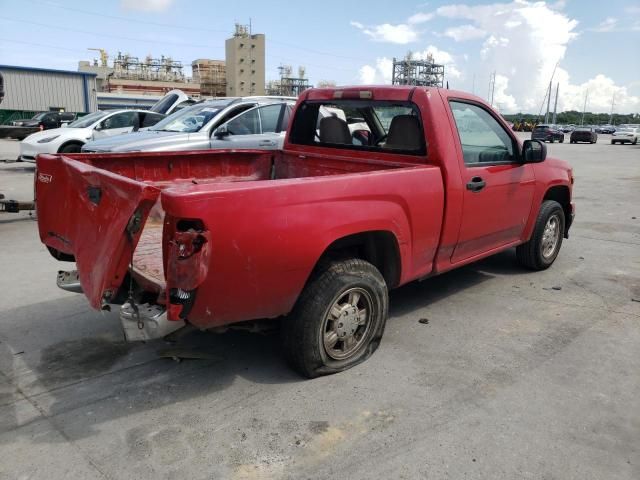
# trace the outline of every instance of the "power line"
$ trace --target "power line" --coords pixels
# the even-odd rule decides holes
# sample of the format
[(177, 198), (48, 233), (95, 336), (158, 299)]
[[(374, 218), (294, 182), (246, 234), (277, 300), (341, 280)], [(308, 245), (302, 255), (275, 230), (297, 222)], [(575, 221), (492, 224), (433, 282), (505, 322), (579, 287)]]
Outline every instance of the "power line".
[[(64, 10), (77, 12), (82, 14), (108, 18), (130, 22), (138, 24), (142, 24), (180, 29), (204, 31), (209, 32), (231, 34), (228, 30), (213, 29), (201, 27), (155, 22), (150, 21), (133, 19), (115, 15), (106, 14), (70, 7), (57, 4), (52, 2), (37, 0), (31, 0), (33, 1), (56, 8)], [(269, 42), (287, 47), (320, 55), (327, 56), (334, 58), (341, 58), (349, 60), (355, 60), (362, 61), (361, 57), (347, 56), (308, 48), (276, 40), (270, 39)]]
[(160, 40), (148, 40), (137, 38), (127, 37), (88, 31), (69, 28), (65, 26), (50, 25), (31, 21), (0, 16), (0, 20), (34, 25), (42, 27), (79, 33), (102, 37), (108, 37), (117, 39), (137, 42), (152, 43), (156, 44), (161, 43), (165, 44), (186, 47), (184, 46), (199, 48), (216, 48), (209, 45), (202, 45), (177, 42), (171, 42)]
[[(88, 34), (103, 37), (103, 36), (137, 42), (160, 43), (170, 44), (180, 46), (188, 46), (198, 48), (207, 48), (205, 49), (217, 48), (210, 45), (199, 45), (191, 44), (138, 39), (134, 38), (117, 36), (71, 29), (64, 27), (23, 20), (9, 18), (0, 16), (0, 20), (4, 20), (22, 23), (32, 24), (46, 28), (69, 31), (74, 31), (78, 33)], [(18, 43), (22, 44), (68, 51), (76, 53), (80, 51), (63, 47), (37, 43), (12, 40), (7, 39), (6, 42)], [(352, 71), (352, 67), (345, 67), (334, 65), (331, 66), (312, 64), (305, 62), (308, 66), (327, 70), (336, 69), (347, 71)], [(296, 60), (290, 58), (277, 55), (266, 55), (267, 58), (276, 59), (280, 61), (295, 62)]]

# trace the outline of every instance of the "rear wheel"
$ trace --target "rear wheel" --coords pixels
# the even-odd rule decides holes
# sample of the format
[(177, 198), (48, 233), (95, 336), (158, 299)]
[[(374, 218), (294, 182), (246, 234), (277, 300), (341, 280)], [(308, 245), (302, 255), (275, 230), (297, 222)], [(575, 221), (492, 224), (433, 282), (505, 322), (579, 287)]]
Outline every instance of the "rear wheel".
[(631, 143), (634, 145), (638, 144), (637, 143), (637, 138), (635, 138)]
[(561, 137), (559, 141), (561, 142), (559, 143), (562, 143), (564, 142), (564, 137), (563, 137), (562, 138)]
[(380, 272), (371, 264), (360, 259), (328, 262), (319, 267), (303, 291), (292, 313), (283, 320), (281, 329), (284, 351), (291, 366), (303, 376), (311, 378), (343, 371), (363, 362), (377, 349), (384, 331), (388, 310), (388, 293), (386, 284)]
[(543, 270), (549, 268), (555, 260), (561, 247), (564, 233), (565, 221), (564, 212), (561, 205), (557, 202), (552, 200), (546, 200), (542, 204), (537, 217), (533, 233), (529, 241), (515, 248), (518, 261), (524, 266), (533, 270)]

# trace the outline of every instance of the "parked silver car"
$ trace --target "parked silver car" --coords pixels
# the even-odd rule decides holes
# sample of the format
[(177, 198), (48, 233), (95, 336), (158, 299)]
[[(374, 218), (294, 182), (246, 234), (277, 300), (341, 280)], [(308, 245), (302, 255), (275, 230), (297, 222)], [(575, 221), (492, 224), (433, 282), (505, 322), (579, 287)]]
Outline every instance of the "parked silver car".
[(121, 136), (87, 143), (81, 152), (170, 151), (241, 148), (274, 149), (281, 148), (295, 99), (290, 97), (245, 97), (243, 98), (228, 98), (204, 101), (183, 109), (167, 117), (149, 129)]

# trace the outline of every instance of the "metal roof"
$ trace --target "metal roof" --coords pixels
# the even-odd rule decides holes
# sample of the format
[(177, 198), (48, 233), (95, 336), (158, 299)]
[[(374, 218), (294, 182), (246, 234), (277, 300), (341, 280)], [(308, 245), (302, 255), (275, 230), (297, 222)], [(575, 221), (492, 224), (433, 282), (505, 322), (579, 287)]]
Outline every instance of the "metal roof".
[(88, 72), (83, 72), (63, 70), (50, 69), (31, 67), (20, 66), (4, 65), (0, 64), (0, 70), (9, 70), (26, 71), (41, 72), (59, 74), (63, 74), (85, 76), (96, 77), (98, 73)]

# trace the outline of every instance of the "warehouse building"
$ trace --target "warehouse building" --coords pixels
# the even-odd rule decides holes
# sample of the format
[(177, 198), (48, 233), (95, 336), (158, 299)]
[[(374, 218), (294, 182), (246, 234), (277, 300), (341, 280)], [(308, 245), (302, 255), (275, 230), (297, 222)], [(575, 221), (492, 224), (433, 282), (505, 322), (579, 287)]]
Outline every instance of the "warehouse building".
[(4, 97), (0, 104), (0, 110), (7, 111), (33, 112), (46, 111), (62, 111), (84, 113), (92, 112), (97, 110), (96, 90), (96, 73), (80, 72), (5, 65), (0, 65), (0, 74), (3, 83)]

